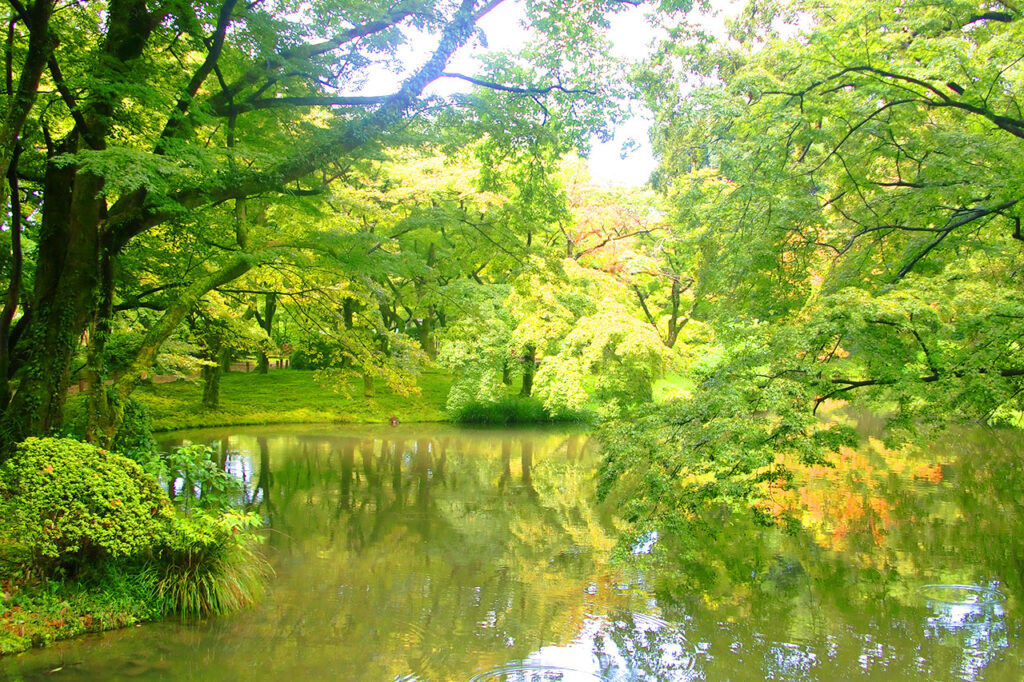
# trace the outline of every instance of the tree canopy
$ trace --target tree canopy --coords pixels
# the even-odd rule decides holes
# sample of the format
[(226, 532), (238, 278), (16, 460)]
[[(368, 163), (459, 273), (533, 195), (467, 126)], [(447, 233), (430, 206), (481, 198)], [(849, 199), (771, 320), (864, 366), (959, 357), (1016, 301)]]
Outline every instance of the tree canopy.
[(887, 413), (895, 434), (963, 418), (994, 422), (1019, 414), (1024, 360), (1021, 355), (1020, 206), (1022, 131), (1022, 25), (1019, 8), (1010, 3), (884, 3), (750, 5), (731, 23), (729, 36), (717, 39), (680, 26), (635, 79), (658, 117), (653, 136), (661, 160), (655, 182), (669, 201), (674, 232), (690, 245), (695, 317), (707, 324), (715, 336), (690, 369), (697, 384), (689, 400), (678, 401), (609, 428), (605, 484), (634, 480), (633, 517), (651, 523), (696, 515), (706, 502), (725, 500), (763, 510), (789, 476), (777, 457), (786, 452), (807, 463), (820, 462), (852, 436), (815, 414), (827, 401), (845, 399)]
[[(608, 55), (607, 16), (627, 6), (611, 0), (565, 4), (529, 1), (523, 11), (534, 38), (518, 53), (486, 53), (475, 75), (448, 70), (456, 54), (487, 42), (479, 23), (503, 1), (360, 3), (326, 1), (309, 3), (163, 2), (116, 0), (100, 4), (12, 0), (7, 16), (5, 109), (0, 135), (0, 168), (7, 180), (0, 191), (4, 214), (6, 301), (0, 321), (3, 427), (10, 440), (56, 430), (71, 374), (86, 372), (93, 389), (90, 434), (108, 441), (117, 430), (126, 398), (165, 342), (210, 292), (257, 273), (303, 268), (329, 260), (364, 312), (371, 309), (367, 285), (384, 265), (367, 262), (388, 252), (383, 243), (414, 231), (399, 223), (430, 219), (428, 208), (398, 217), (380, 166), (414, 148), (474, 154), (481, 160), (476, 191), (513, 187), (515, 229), (527, 234), (549, 220), (559, 204), (547, 184), (549, 167), (613, 121), (622, 96), (621, 70)], [(112, 369), (101, 360), (110, 335), (125, 325), (126, 313), (137, 336), (131, 359)], [(432, 311), (427, 279), (405, 263), (405, 279), (418, 289), (416, 306)], [(441, 79), (473, 87), (444, 97), (430, 87)], [(390, 326), (386, 319), (368, 322), (378, 342)], [(245, 286), (248, 291), (278, 291), (273, 286)], [(83, 339), (89, 350), (76, 361)]]

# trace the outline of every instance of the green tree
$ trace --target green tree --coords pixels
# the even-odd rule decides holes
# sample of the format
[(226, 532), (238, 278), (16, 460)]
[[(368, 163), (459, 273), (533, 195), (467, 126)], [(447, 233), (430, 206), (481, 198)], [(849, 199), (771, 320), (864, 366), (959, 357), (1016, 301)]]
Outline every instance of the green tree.
[[(165, 341), (206, 293), (281, 255), (272, 205), (296, 203), (415, 136), (436, 137), (461, 121), (465, 135), (488, 133), (492, 161), (523, 155), (541, 130), (555, 148), (577, 144), (603, 123), (609, 89), (600, 33), (605, 13), (622, 9), (620, 2), (598, 1), (563, 7), (531, 2), (527, 10), (539, 40), (520, 59), (494, 57), (481, 78), (446, 72), (453, 55), (477, 35), (477, 23), (500, 2), (357, 4), (324, 0), (292, 9), (233, 1), (172, 3), (125, 0), (60, 7), (52, 0), (12, 1), (7, 46), (7, 95), (0, 138), (0, 167), (9, 178), (0, 195), (10, 212), (12, 257), (1, 329), (5, 338), (0, 360), (13, 380), (5, 397), (4, 429), (10, 441), (58, 427), (73, 357), (86, 330), (98, 356), (112, 326), (111, 315), (121, 294), (116, 285), (138, 243), (173, 234), (203, 244), (203, 251), (145, 333), (136, 357), (113, 381), (100, 430), (117, 429), (117, 409)], [(423, 94), (438, 78), (466, 79), (483, 91), (445, 99)], [(413, 32), (431, 37), (434, 49), (416, 65), (399, 63), (398, 53)], [(397, 69), (396, 86), (388, 93), (348, 94), (343, 87), (375, 81), (382, 68)]]
[[(785, 485), (788, 473), (776, 463), (781, 452), (814, 462), (845, 442), (848, 434), (823, 427), (813, 413), (826, 400), (844, 398), (889, 411), (892, 425), (906, 428), (964, 418), (992, 419), (1019, 409), (1024, 362), (1019, 344), (1022, 299), (1014, 280), (1020, 253), (1019, 165), (1014, 160), (1022, 150), (1020, 45), (1022, 26), (1019, 10), (1010, 4), (856, 2), (835, 15), (832, 8), (801, 3), (779, 8), (751, 6), (733, 26), (733, 42), (674, 43), (666, 46), (639, 79), (658, 114), (659, 186), (672, 202), (674, 229), (695, 244), (696, 315), (709, 323), (715, 335), (705, 357), (691, 368), (698, 385), (693, 397), (610, 428), (605, 485), (630, 478), (639, 491), (632, 514), (637, 520), (696, 514), (713, 500), (757, 507), (773, 486)], [(688, 92), (669, 77), (685, 69)]]

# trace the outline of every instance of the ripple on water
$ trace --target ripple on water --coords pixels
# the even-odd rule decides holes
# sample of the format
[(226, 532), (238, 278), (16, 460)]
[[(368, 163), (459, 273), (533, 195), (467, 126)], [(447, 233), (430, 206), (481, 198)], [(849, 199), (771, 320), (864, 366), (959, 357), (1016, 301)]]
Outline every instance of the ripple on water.
[(480, 673), (470, 678), (469, 682), (546, 682), (550, 681), (569, 682), (591, 682), (595, 680), (601, 681), (602, 677), (594, 673), (570, 668), (522, 663), (503, 666)]
[(930, 602), (947, 605), (982, 607), (1000, 605), (1007, 599), (998, 589), (977, 585), (945, 584), (947, 585), (937, 584), (935, 585), (926, 585), (918, 589), (918, 593)]

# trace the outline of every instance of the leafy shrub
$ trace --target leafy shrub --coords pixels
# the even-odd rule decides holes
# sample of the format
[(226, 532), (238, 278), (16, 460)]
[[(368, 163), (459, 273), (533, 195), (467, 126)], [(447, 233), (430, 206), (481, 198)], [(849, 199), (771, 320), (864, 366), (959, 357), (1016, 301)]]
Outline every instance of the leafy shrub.
[(534, 397), (506, 396), (493, 402), (477, 401), (468, 402), (453, 412), (452, 417), (454, 422), (463, 423), (494, 424), (503, 425), (554, 422), (585, 422), (592, 420), (592, 415), (584, 411), (575, 411), (565, 410), (553, 415), (546, 410), (542, 401)]
[(156, 592), (168, 612), (187, 617), (226, 613), (251, 605), (262, 595), (268, 578), (272, 575), (272, 569), (258, 552), (259, 537), (252, 531), (263, 523), (258, 515), (233, 511), (214, 515), (202, 512), (178, 519), (158, 554)]
[[(111, 446), (111, 450), (127, 457), (146, 467), (156, 451), (156, 441), (153, 435), (153, 423), (145, 404), (133, 397), (129, 397), (124, 404), (124, 412), (122, 424)], [(89, 409), (88, 395), (84, 393), (69, 396), (63, 411), (63, 435), (70, 438), (85, 439)]]
[(218, 467), (214, 460), (214, 452), (210, 447), (199, 444), (176, 447), (161, 457), (162, 470), (160, 475), (171, 481), (181, 480), (181, 485), (173, 495), (172, 501), (180, 507), (187, 510), (195, 506), (210, 509), (227, 509), (240, 498), (243, 489), (241, 480)]
[(31, 557), (33, 565), (45, 574), (59, 568), (71, 568), (96, 559), (134, 556), (149, 550), (163, 533), (173, 516), (173, 510), (155, 478), (144, 472), (139, 465), (124, 457), (76, 440), (59, 438), (30, 438), (16, 446), (15, 455), (0, 467), (0, 529), (9, 541), (24, 547)]

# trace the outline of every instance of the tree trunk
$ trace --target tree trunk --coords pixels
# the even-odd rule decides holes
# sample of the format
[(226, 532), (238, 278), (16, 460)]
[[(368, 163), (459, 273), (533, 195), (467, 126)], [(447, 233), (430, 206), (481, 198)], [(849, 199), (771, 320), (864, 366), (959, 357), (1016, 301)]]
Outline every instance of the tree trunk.
[(520, 393), (521, 396), (528, 397), (532, 395), (533, 382), (536, 368), (536, 348), (532, 345), (526, 347), (522, 361), (524, 366), (523, 368), (522, 387)]
[[(56, 3), (52, 0), (36, 0), (27, 7), (27, 28), (29, 32), (29, 41), (15, 93), (10, 92), (10, 87), (13, 83), (13, 74), (9, 74), (8, 98), (0, 128), (0, 178), (6, 178), (9, 170), (16, 165), (16, 158), (25, 122), (36, 100), (41, 77), (55, 44), (49, 28), (49, 22)], [(8, 187), (0, 181), (0, 218), (5, 215)]]
[(11, 397), (9, 378), (11, 365), (11, 324), (18, 307), (21, 294), (23, 263), (23, 253), (21, 243), (22, 220), (20, 199), (16, 167), (20, 151), (20, 146), (15, 151), (6, 180), (9, 182), (11, 191), (11, 250), (12, 256), (10, 280), (2, 311), (0, 311), (0, 410), (6, 409)]
[[(273, 320), (276, 310), (276, 293), (271, 292), (266, 294), (265, 299), (265, 311), (263, 315), (257, 317), (257, 320), (269, 339), (271, 336), (273, 325)], [(258, 357), (257, 372), (261, 374), (267, 374), (269, 369), (269, 358), (265, 352), (261, 350)]]
[[(110, 334), (113, 311), (113, 262), (108, 254), (103, 255), (101, 265), (100, 300), (89, 329), (86, 377), (90, 386), (88, 423), (86, 429), (86, 439), (107, 448), (111, 445), (116, 434), (116, 427), (109, 417), (113, 413), (106, 384), (107, 375), (105, 363), (105, 346)], [(121, 420), (117, 420), (118, 427)]]
[(419, 325), (419, 341), (422, 349), (432, 361), (437, 358), (437, 349), (434, 334), (434, 307), (430, 305)]
[(222, 374), (219, 365), (211, 364), (202, 365), (201, 373), (201, 377), (203, 381), (203, 394), (202, 403), (204, 408), (209, 409), (217, 409), (219, 406), (219, 397), (220, 381)]
[[(69, 383), (71, 361), (93, 312), (99, 280), (99, 224), (102, 208), (102, 179), (87, 173), (76, 173), (72, 167), (57, 168), (54, 164), (48, 164), (44, 180), (46, 201), (39, 238), (31, 320), (20, 343), (24, 348), (24, 362), (18, 372), (19, 386), (5, 415), (8, 429), (16, 441), (30, 435), (47, 435), (61, 426), (63, 408)], [(55, 153), (74, 151), (78, 145), (64, 144)]]

